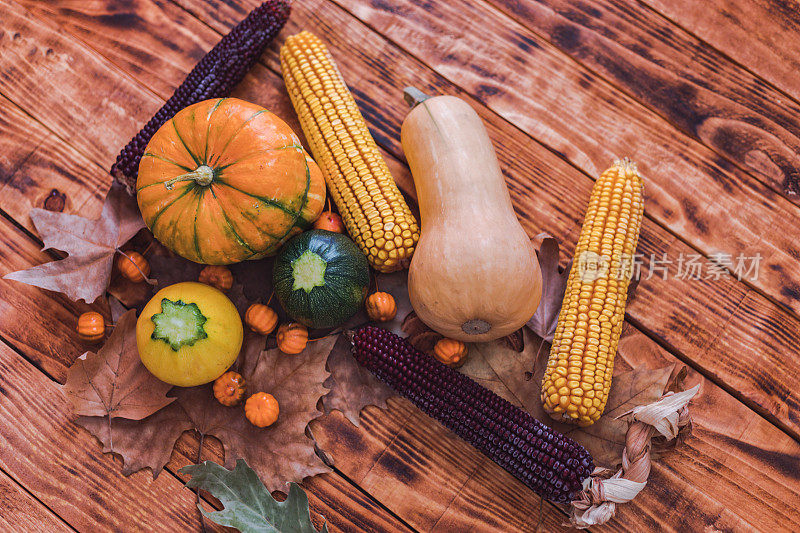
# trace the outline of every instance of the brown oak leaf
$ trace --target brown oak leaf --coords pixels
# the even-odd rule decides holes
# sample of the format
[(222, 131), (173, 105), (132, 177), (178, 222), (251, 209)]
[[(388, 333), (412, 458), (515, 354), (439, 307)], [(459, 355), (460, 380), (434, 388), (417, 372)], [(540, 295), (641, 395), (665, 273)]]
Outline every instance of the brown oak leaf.
[(249, 333), (235, 367), (246, 378), (248, 394), (262, 391), (270, 393), (278, 400), (280, 412), (277, 422), (266, 428), (255, 427), (246, 420), (241, 406), (227, 408), (215, 401), (211, 384), (198, 387), (173, 389), (176, 402), (152, 416), (135, 423), (115, 424), (108, 430), (104, 418), (79, 419), (79, 423), (91, 431), (104, 445), (104, 451), (118, 453), (125, 462), (123, 473), (129, 474), (145, 467), (151, 468), (155, 477), (168, 460), (177, 438), (186, 430), (193, 429), (204, 435), (213, 435), (223, 443), (227, 466), (232, 466), (237, 458), (243, 458), (258, 474), (269, 490), (286, 490), (286, 482), (297, 481), (330, 470), (315, 453), (315, 443), (306, 433), (308, 423), (322, 414), (317, 408), (318, 399), (327, 391), (322, 385), (329, 374), (325, 368), (326, 360), (337, 338), (329, 337), (312, 341), (304, 351), (297, 355), (286, 355), (276, 349), (264, 350), (265, 338)]
[(557, 240), (548, 234), (540, 234), (534, 239), (542, 242), (537, 252), (537, 256), (542, 276), (542, 296), (537, 310), (527, 324), (535, 333), (548, 342), (552, 342), (555, 333), (557, 321), (562, 305), (572, 261), (563, 270), (559, 266), (559, 245)]
[(620, 341), (611, 389), (604, 414), (595, 424), (584, 428), (555, 421), (543, 409), (540, 397), (542, 380), (549, 353), (549, 345), (524, 328), (524, 350), (518, 353), (500, 341), (469, 345), (468, 361), (458, 370), (551, 427), (581, 443), (592, 455), (597, 465), (611, 467), (619, 463), (624, 446), (628, 423), (625, 418), (618, 418), (636, 406), (651, 403), (659, 399), (665, 390), (675, 365), (666, 361), (659, 353), (657, 345), (644, 335), (626, 330), (627, 334)]
[(331, 390), (323, 397), (323, 404), (325, 415), (334, 410), (339, 410), (356, 426), (360, 426), (360, 412), (366, 405), (375, 405), (381, 408), (386, 408), (386, 400), (395, 395), (392, 389), (378, 379), (369, 371), (357, 363), (351, 352), (351, 344), (348, 336), (343, 334), (338, 339), (328, 358), (327, 364), (331, 375), (323, 384)]
[(155, 378), (142, 364), (137, 351), (135, 334), (136, 316), (134, 310), (126, 312), (119, 320), (113, 332), (98, 353), (87, 352), (77, 359), (69, 369), (65, 386), (66, 393), (72, 405), (73, 413), (80, 416), (95, 416), (136, 420), (145, 418), (174, 401), (166, 396), (171, 386)]
[(73, 300), (84, 300), (89, 304), (106, 292), (110, 280), (114, 257), (117, 250), (137, 233), (144, 225), (135, 200), (125, 193), (121, 186), (115, 185), (110, 188), (99, 219), (91, 220), (75, 215), (59, 213), (37, 208), (31, 209), (30, 216), (44, 243), (44, 249), (56, 249), (67, 253), (69, 257), (35, 266), (26, 270), (9, 273), (4, 278), (18, 281), (46, 289), (61, 292)]

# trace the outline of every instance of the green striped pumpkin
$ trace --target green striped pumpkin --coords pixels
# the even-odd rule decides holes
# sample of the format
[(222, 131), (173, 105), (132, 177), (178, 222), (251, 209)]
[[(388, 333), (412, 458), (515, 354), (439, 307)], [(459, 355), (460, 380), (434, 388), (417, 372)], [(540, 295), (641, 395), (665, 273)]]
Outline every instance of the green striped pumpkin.
[(161, 243), (187, 259), (204, 264), (228, 264), (261, 257), (275, 253), (286, 240), (311, 225), (322, 211), (325, 195), (325, 183), (321, 171), (304, 150), (291, 128), (274, 114), (259, 106), (234, 98), (205, 100), (183, 109), (157, 131), (149, 143), (140, 164), (136, 188), (138, 204), (146, 224)]

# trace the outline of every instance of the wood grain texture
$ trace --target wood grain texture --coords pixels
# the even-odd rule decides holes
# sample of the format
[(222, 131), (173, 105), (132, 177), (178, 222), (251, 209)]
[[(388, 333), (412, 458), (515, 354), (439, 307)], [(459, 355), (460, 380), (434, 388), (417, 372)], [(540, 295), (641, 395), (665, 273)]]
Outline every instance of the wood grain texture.
[(798, 204), (800, 200), (800, 105), (718, 51), (641, 4), (619, 0), (556, 0), (487, 0), (492, 4), (556, 46), (561, 50), (665, 118), (673, 125), (764, 181), (774, 190)]
[(105, 59), (54, 25), (34, 16), (14, 0), (0, 0), (0, 9), (3, 13), (3, 27), (0, 33), (0, 61), (4, 65), (0, 74), (0, 93), (22, 108), (79, 151), (89, 157), (103, 168), (110, 168), (117, 153), (161, 105), (159, 99), (152, 93), (134, 83), (124, 72), (109, 65)]
[[(704, 253), (762, 254), (765, 268), (757, 283), (762, 291), (799, 313), (800, 299), (792, 295), (796, 290), (800, 296), (800, 270), (796, 275), (778, 274), (770, 266), (788, 269), (800, 254), (800, 244), (789, 230), (800, 217), (800, 208), (701, 144), (684, 135), (659, 116), (590, 71), (582, 67), (536, 35), (503, 14), (480, 3), (459, 0), (451, 2), (409, 1), (399, 6), (383, 1), (335, 0), (418, 59), (477, 98), (495, 112), (571, 162), (590, 176), (598, 176), (616, 157), (629, 156), (637, 162), (645, 180), (646, 214)], [(735, 208), (736, 216), (728, 214)]]
[(28, 214), (33, 207), (78, 214), (91, 218), (99, 216), (102, 202), (108, 187), (108, 174), (69, 145), (63, 142), (5, 97), (0, 96), (0, 129), (3, 133), (0, 144), (0, 208), (30, 231), (36, 232)]
[(691, 0), (643, 0), (644, 3), (740, 63), (759, 76), (772, 83), (796, 99), (800, 99), (800, 45), (796, 37), (800, 29), (800, 12), (793, 0), (728, 0), (717, 2), (713, 9), (703, 9), (702, 5)]
[[(64, 296), (15, 281), (0, 279), (0, 336), (26, 354), (43, 371), (58, 378), (65, 375), (65, 369), (81, 354), (91, 347), (78, 339), (76, 330), (77, 318), (81, 313), (91, 310), (102, 311), (99, 305), (90, 306), (80, 302), (73, 302)], [(52, 260), (51, 256), (40, 251), (40, 246), (4, 217), (0, 217), (0, 266), (0, 278), (9, 272), (23, 269)], [(31, 326), (47, 322), (47, 329), (42, 329)]]
[(68, 402), (62, 389), (5, 344), (0, 342), (0, 415), (3, 421), (3, 429), (0, 433), (0, 467), (15, 476), (25, 488), (71, 525), (81, 531), (101, 529), (120, 530), (184, 531), (197, 528), (197, 516), (194, 510), (192, 493), (171, 475), (164, 475), (153, 481), (148, 472), (142, 472), (126, 478), (121, 475), (119, 465), (109, 457), (103, 457), (94, 438), (67, 418)]
[[(327, 42), (378, 142), (398, 157), (403, 156), (399, 143), (399, 127), (407, 112), (407, 106), (398, 98), (404, 86), (417, 84), (432, 93), (454, 94), (468, 100), (485, 121), (507, 179), (516, 211), (530, 236), (545, 230), (560, 239), (564, 255), (569, 255), (574, 248), (593, 182), (590, 178), (528, 137), (421, 63), (411, 60), (396, 47), (365, 27), (354, 24), (346, 12), (326, 8), (322, 0), (311, 0), (294, 5), (294, 15), (284, 32), (296, 32), (302, 27), (318, 34)], [(677, 280), (673, 264), (672, 277), (666, 280), (657, 275), (641, 281), (640, 295), (628, 309), (628, 316), (661, 341), (698, 366), (705, 373), (796, 435), (800, 437), (800, 395), (792, 385), (800, 376), (800, 362), (791, 356), (800, 337), (800, 320), (793, 314), (778, 307), (734, 279)], [(639, 251), (644, 257), (643, 278), (649, 277), (650, 258), (689, 256), (697, 252), (651, 219), (644, 220)], [(200, 13), (223, 31), (226, 23), (233, 24), (238, 15), (232, 3), (212, 3), (210, 7), (204, 0), (181, 0), (191, 11)], [(723, 330), (743, 333), (747, 342), (730, 351), (716, 342)], [(745, 295), (751, 293), (751, 298), (760, 303), (761, 313), (754, 315), (738, 306)], [(706, 227), (716, 226), (714, 219), (685, 207), (697, 224)], [(753, 374), (750, 368), (780, 368), (776, 375)], [(270, 51), (266, 57), (268, 66), (278, 68), (276, 59)], [(703, 269), (707, 269), (710, 261), (702, 260)], [(762, 274), (771, 269), (761, 264)], [(765, 330), (775, 332), (770, 336), (762, 335)], [(783, 286), (781, 290), (791, 292), (791, 287)]]
[(22, 533), (44, 531), (55, 533), (70, 532), (74, 531), (56, 515), (27, 492), (4, 472), (0, 471), (0, 515), (0, 529), (7, 531), (14, 531)]

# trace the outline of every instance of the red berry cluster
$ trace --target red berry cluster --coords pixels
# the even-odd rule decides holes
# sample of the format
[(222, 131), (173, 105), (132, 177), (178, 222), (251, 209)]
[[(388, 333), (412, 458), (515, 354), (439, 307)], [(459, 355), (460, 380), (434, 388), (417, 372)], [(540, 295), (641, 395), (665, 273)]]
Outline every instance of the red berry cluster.
[(190, 105), (207, 99), (227, 96), (251, 68), (266, 46), (284, 26), (290, 14), (289, 0), (269, 0), (257, 7), (214, 46), (200, 61), (162, 107), (129, 143), (121, 151), (111, 169), (111, 174), (119, 181), (128, 185), (132, 190), (135, 186), (139, 163), (150, 140), (157, 130), (180, 110)]
[(382, 328), (369, 326), (356, 331), (353, 336), (354, 355), (359, 363), (431, 416), (474, 446), (546, 499), (558, 503), (569, 502), (582, 487), (583, 480), (589, 476), (594, 468), (593, 461), (587, 450), (579, 444), (548, 427), (531, 416), (467, 377), (414, 348), (405, 340)]

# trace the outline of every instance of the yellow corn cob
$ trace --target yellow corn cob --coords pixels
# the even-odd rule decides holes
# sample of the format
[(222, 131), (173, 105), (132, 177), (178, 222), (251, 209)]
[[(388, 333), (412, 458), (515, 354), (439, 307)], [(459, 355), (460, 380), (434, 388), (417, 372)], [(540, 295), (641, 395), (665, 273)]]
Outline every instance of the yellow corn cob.
[(316, 161), (322, 169), (332, 197), (340, 212), (348, 232), (367, 256), (372, 266), (380, 272), (391, 272), (408, 266), (419, 236), (419, 226), (392, 177), (364, 120), (335, 63), (323, 42), (307, 30), (287, 39), (280, 52), (281, 68), (288, 92)]
[(611, 383), (614, 358), (623, 324), (627, 295), (643, 212), (643, 183), (634, 163), (624, 158), (605, 171), (595, 183), (578, 242), (542, 385), (542, 401), (545, 409), (554, 419), (588, 426), (600, 418), (605, 407)]

